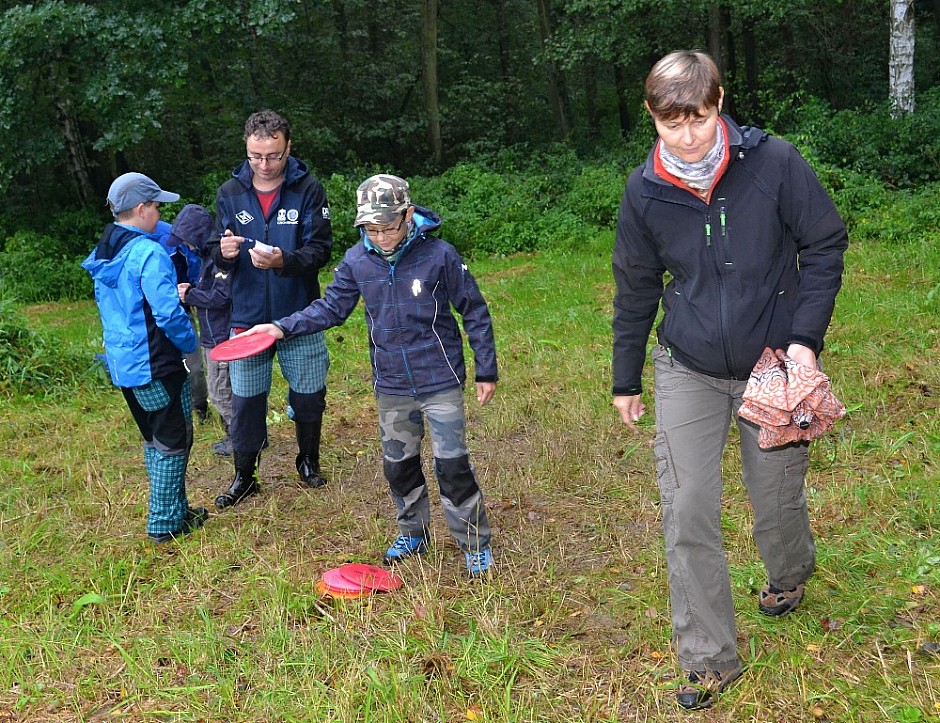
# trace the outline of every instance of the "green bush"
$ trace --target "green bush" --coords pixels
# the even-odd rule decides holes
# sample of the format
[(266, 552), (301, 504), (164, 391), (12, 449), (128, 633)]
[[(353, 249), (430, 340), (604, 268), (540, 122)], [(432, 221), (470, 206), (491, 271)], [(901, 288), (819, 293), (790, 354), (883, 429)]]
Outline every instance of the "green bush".
[(112, 220), (110, 212), (97, 213), (84, 210), (62, 212), (54, 217), (44, 231), (47, 235), (61, 241), (60, 246), (62, 252), (84, 258), (97, 243), (106, 224)]
[(583, 221), (588, 224), (602, 228), (614, 228), (627, 177), (632, 169), (626, 169), (619, 163), (608, 163), (603, 165), (587, 166), (573, 179), (571, 188), (564, 200), (563, 205)]
[(786, 137), (802, 146), (812, 147), (815, 155), (823, 162), (845, 170), (871, 176), (890, 187), (899, 188), (914, 188), (923, 184), (940, 181), (940, 88), (933, 88), (918, 95), (915, 113), (894, 115), (888, 102), (858, 110), (854, 109), (834, 111), (822, 100), (811, 98), (800, 107), (797, 130)]
[(87, 378), (92, 374), (93, 366), (91, 362), (83, 360), (67, 346), (56, 343), (40, 333), (35, 332), (29, 327), (27, 319), (15, 310), (12, 300), (0, 298), (0, 394), (31, 394), (41, 396), (53, 395), (61, 391), (74, 388), (82, 378)]
[(87, 252), (76, 255), (68, 243), (56, 238), (30, 231), (20, 231), (7, 239), (4, 249), (0, 254), (0, 297), (14, 298), (23, 303), (90, 298), (93, 292), (93, 286), (90, 276), (80, 265)]

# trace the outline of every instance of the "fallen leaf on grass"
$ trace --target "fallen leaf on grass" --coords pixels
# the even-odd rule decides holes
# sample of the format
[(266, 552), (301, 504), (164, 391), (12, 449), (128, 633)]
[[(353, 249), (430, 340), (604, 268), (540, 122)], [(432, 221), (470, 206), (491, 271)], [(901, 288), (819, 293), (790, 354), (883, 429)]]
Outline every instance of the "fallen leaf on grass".
[(476, 721), (481, 721), (484, 717), (482, 709), (478, 706), (473, 705), (469, 707), (466, 712), (466, 716), (469, 720)]
[(828, 632), (833, 631), (839, 630), (842, 626), (843, 620), (837, 618), (833, 619), (825, 617), (820, 620), (820, 624), (823, 630)]
[(808, 644), (805, 648), (807, 652), (816, 653), (821, 652), (821, 646), (814, 644)]
[(649, 607), (645, 614), (647, 618), (653, 619), (658, 617), (658, 612), (655, 607)]

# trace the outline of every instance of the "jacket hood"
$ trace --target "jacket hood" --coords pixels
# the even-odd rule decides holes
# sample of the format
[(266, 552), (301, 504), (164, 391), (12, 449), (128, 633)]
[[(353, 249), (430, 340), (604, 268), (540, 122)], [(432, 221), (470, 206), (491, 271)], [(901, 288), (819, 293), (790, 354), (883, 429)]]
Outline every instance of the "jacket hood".
[(82, 267), (86, 269), (96, 281), (99, 281), (109, 287), (115, 288), (132, 246), (139, 240), (147, 239), (153, 241), (157, 241), (153, 234), (148, 234), (139, 229), (121, 226), (113, 223), (107, 226), (98, 245), (82, 263)]
[[(284, 176), (284, 185), (293, 185), (309, 174), (309, 170), (306, 164), (292, 156), (289, 156)], [(232, 176), (247, 189), (252, 188), (252, 181), (253, 173), (249, 162), (245, 160), (233, 170)]]
[(213, 235), (215, 228), (215, 221), (211, 214), (202, 206), (195, 204), (187, 204), (178, 214), (172, 225), (170, 234), (167, 242), (170, 247), (188, 243), (200, 252), (204, 251), (209, 240)]
[[(412, 218), (412, 225), (410, 233), (403, 241), (400, 247), (401, 252), (413, 245), (416, 241), (424, 237), (429, 233), (441, 228), (442, 222), (438, 214), (432, 210), (413, 204), (414, 212)], [(367, 250), (378, 252), (363, 228), (359, 227), (360, 236)]]

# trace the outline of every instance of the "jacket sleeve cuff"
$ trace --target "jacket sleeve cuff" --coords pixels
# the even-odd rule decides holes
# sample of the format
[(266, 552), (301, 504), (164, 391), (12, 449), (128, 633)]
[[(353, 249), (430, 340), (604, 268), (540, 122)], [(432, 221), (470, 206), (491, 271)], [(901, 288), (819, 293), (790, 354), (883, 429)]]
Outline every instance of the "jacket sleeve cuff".
[(276, 320), (271, 323), (275, 326), (284, 334), (284, 338), (287, 339), (290, 335), (290, 334), (286, 327), (282, 324), (280, 320)]
[(632, 385), (627, 387), (614, 386), (612, 392), (612, 396), (634, 396), (642, 393), (642, 385)]
[(498, 382), (498, 375), (476, 375), (475, 382), (490, 382), (494, 383)]
[(798, 335), (791, 335), (787, 341), (788, 344), (795, 343), (805, 346), (813, 351), (818, 356), (823, 347), (823, 343), (820, 341), (809, 337)]

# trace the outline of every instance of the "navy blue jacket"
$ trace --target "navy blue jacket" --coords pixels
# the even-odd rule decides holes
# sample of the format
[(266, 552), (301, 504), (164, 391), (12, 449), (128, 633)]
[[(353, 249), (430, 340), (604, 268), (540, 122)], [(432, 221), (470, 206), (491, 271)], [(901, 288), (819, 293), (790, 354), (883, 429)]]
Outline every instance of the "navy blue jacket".
[(203, 347), (212, 348), (229, 337), (231, 326), (231, 273), (217, 268), (210, 256), (207, 248), (198, 248), (197, 252), (201, 259), (201, 272), (196, 284), (190, 287), (185, 296), (185, 304), (195, 308), (200, 321), (200, 342)]
[[(269, 218), (264, 218), (260, 204), (252, 187), (252, 170), (247, 160), (233, 171), (233, 176), (220, 187), (216, 199), (217, 221), (220, 233), (210, 241), (211, 256), (219, 270), (232, 271), (232, 327), (245, 328), (285, 316), (303, 308), (321, 295), (317, 273), (329, 260), (332, 248), (332, 232), (325, 190), (320, 182), (310, 174), (304, 164), (291, 156), (288, 161), (280, 194), (271, 208)], [(234, 234), (279, 247), (283, 253), (284, 267), (279, 270), (259, 269), (252, 265), (248, 252), (250, 244), (242, 244), (239, 256), (232, 260), (224, 259), (220, 251), (220, 234), (229, 228)]]
[[(720, 379), (746, 380), (765, 347), (786, 349), (790, 342), (802, 344), (819, 354), (841, 284), (843, 257), (848, 241), (846, 229), (829, 195), (794, 146), (757, 128), (739, 127), (728, 116), (721, 116), (728, 131), (729, 163), (707, 202), (655, 174), (653, 153), (628, 178), (619, 213), (612, 267), (617, 289), (614, 303), (613, 394), (638, 395), (649, 333), (661, 301), (664, 314), (658, 329), (659, 341), (680, 363), (700, 373)], [(663, 289), (665, 272), (672, 277)]]
[(156, 234), (147, 234), (140, 229), (113, 223), (107, 225), (97, 246), (81, 264), (93, 277), (95, 296), (101, 319), (107, 364), (113, 383), (121, 387), (138, 387), (185, 369), (182, 354), (195, 351), (197, 342), (190, 320), (179, 301), (175, 270), (169, 257), (158, 242)]
[(306, 308), (276, 322), (288, 336), (318, 332), (342, 324), (351, 314), (362, 297), (368, 329), (375, 390), (384, 394), (410, 396), (440, 391), (464, 384), (466, 376), (462, 337), (451, 307), (460, 314), (475, 358), (475, 381), (497, 381), (497, 364), (492, 324), (487, 305), (464, 261), (452, 245), (429, 234), (440, 227), (440, 219), (433, 211), (415, 206), (413, 225), (405, 245), (396, 262), (392, 263), (375, 251), (366, 237), (347, 251), (322, 299), (316, 301)]

